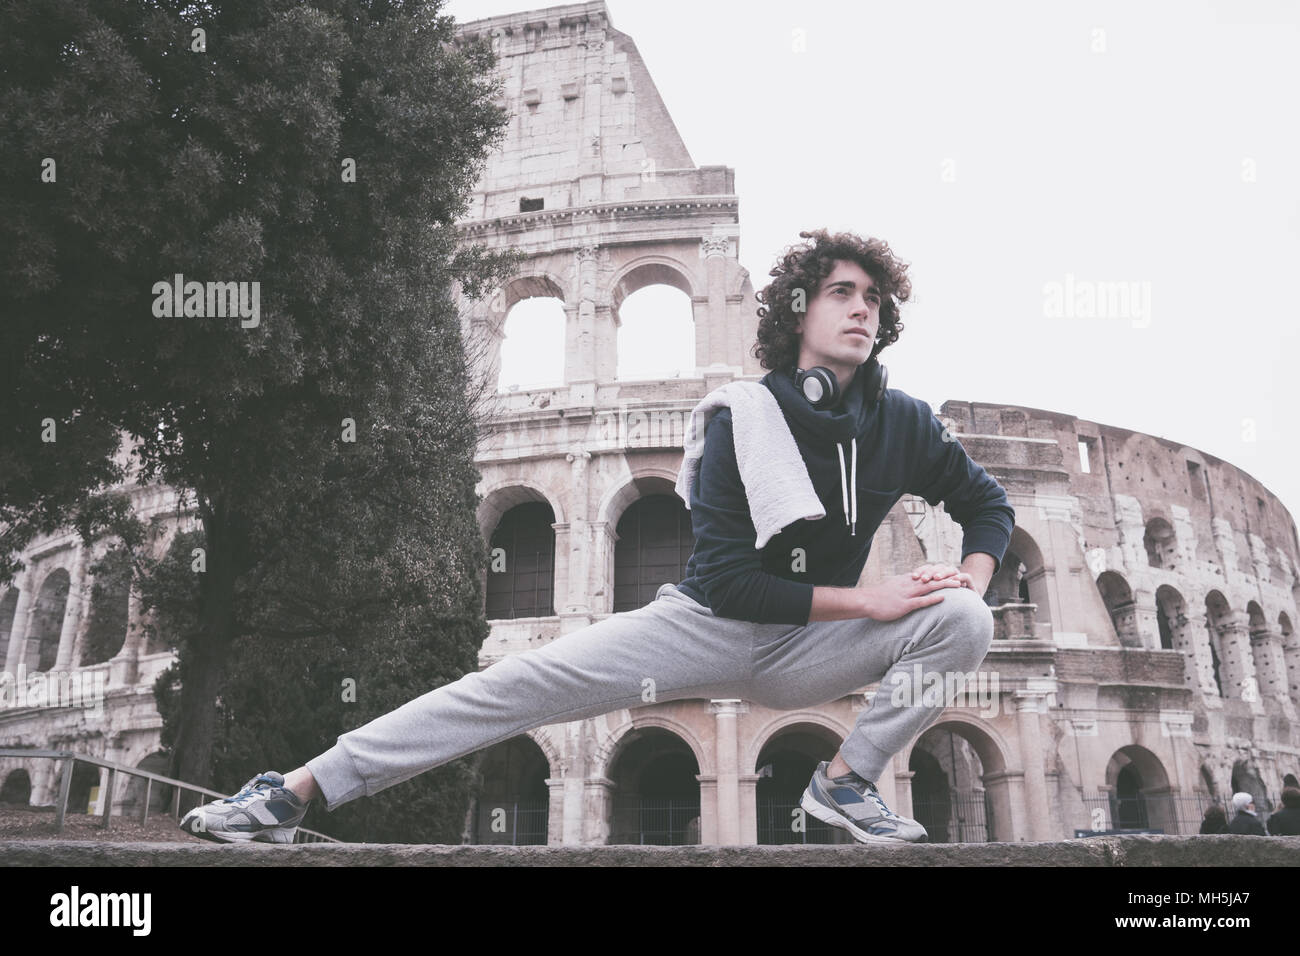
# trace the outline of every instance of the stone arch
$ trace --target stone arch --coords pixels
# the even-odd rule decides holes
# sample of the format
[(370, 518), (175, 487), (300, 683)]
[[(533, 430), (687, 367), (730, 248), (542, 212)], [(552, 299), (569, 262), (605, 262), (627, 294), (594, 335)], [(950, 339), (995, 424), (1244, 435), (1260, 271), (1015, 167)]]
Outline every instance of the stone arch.
[(1108, 570), (1101, 573), (1096, 580), (1096, 584), (1114, 626), (1117, 638), (1121, 646), (1132, 648), (1140, 648), (1144, 645), (1137, 625), (1136, 605), (1131, 588), (1123, 576), (1117, 572)]
[(1052, 620), (1049, 579), (1055, 569), (1047, 566), (1041, 549), (1032, 535), (1019, 523), (1013, 529), (1007, 551), (985, 594), (986, 603), (995, 601), (999, 604), (1034, 604), (1033, 621), (1036, 630), (1050, 629)]
[(1105, 785), (1109, 795), (1108, 828), (1127, 829), (1159, 829), (1166, 833), (1179, 833), (1178, 817), (1174, 804), (1167, 771), (1159, 757), (1147, 748), (1137, 744), (1131, 744), (1118, 748), (1111, 756), (1105, 771)]
[(70, 588), (70, 574), (65, 567), (55, 567), (46, 574), (37, 590), (26, 647), (25, 666), (28, 673), (48, 671), (56, 666)]
[[(497, 370), (496, 390), (498, 394), (516, 391), (513, 382), (507, 385), (507, 357), (516, 374), (525, 368), (533, 374), (531, 381), (519, 378), (518, 389), (525, 391), (563, 387), (566, 381), (566, 342), (568, 315), (571, 305), (566, 295), (564, 286), (556, 277), (540, 270), (533, 270), (508, 281), (490, 305), (501, 308), (500, 316), (494, 315), (493, 361)], [(508, 351), (507, 326), (519, 336), (520, 329), (533, 322), (546, 322), (550, 327), (547, 331), (554, 339), (537, 340), (531, 343), (537, 347), (535, 355), (520, 352), (512, 345)], [(522, 312), (516, 312), (516, 307), (532, 299), (545, 300), (525, 306)], [(538, 366), (552, 374), (537, 377)], [(535, 359), (533, 363), (525, 362), (526, 356)], [(517, 348), (525, 349), (530, 346), (526, 342)]]
[(653, 285), (668, 285), (684, 293), (693, 300), (702, 293), (697, 291), (697, 276), (677, 258), (654, 254), (640, 256), (623, 265), (615, 274), (610, 284), (612, 313), (617, 318), (620, 308), (629, 295), (643, 288)]
[(805, 726), (817, 729), (835, 737), (837, 749), (852, 729), (825, 713), (809, 710), (781, 711), (751, 735), (745, 743), (741, 755), (741, 773), (756, 773), (758, 756), (769, 741), (792, 726)]
[(571, 299), (565, 283), (561, 278), (546, 270), (529, 266), (527, 272), (520, 273), (505, 283), (501, 290), (500, 313), (502, 321), (514, 305), (529, 298), (557, 298), (566, 306), (571, 305)]
[(650, 713), (642, 714), (628, 711), (631, 715), (627, 720), (609, 729), (591, 755), (591, 775), (608, 777), (610, 769), (626, 737), (634, 731), (652, 728), (664, 729), (682, 739), (694, 754), (702, 776), (717, 772), (712, 762), (710, 751), (686, 724), (660, 713)]
[(622, 730), (602, 775), (610, 782), (608, 826), (608, 843), (688, 844), (700, 842), (702, 805), (700, 779), (706, 772), (700, 758), (704, 749), (694, 735), (675, 721), (656, 715), (633, 718), (630, 726)]
[(808, 815), (800, 809), (802, 794), (820, 762), (833, 760), (844, 739), (844, 733), (830, 721), (813, 716), (809, 718), (780, 721), (774, 729), (769, 725), (761, 741), (750, 741), (742, 758), (745, 769), (753, 759), (754, 774), (753, 800), (758, 844), (763, 845), (806, 843), (819, 844), (853, 842), (849, 835)]
[(563, 763), (561, 753), (547, 727), (538, 727), (524, 733), (540, 749), (547, 762), (549, 776), (554, 777), (563, 775)]
[(24, 806), (29, 805), (31, 800), (32, 786), (30, 775), (26, 769), (21, 767), (11, 770), (4, 778), (3, 784), (0, 788), (0, 805), (6, 804)]
[(1197, 637), (1196, 626), (1189, 617), (1186, 601), (1176, 587), (1164, 583), (1156, 589), (1157, 623), (1162, 648), (1177, 650), (1184, 656), (1184, 683), (1187, 689), (1209, 691), (1213, 686), (1213, 679), (1208, 649)]
[(1173, 526), (1165, 518), (1157, 516), (1147, 520), (1144, 530), (1143, 542), (1149, 566), (1174, 571), (1177, 563), (1177, 540)]
[(551, 763), (548, 756), (531, 734), (521, 733), (482, 749), (475, 756), (475, 764), (482, 782), (473, 799), (469, 814), (471, 839), (474, 844), (544, 845), (548, 842), (549, 830), (550, 791), (546, 781), (551, 777)]
[(541, 484), (527, 477), (512, 477), (502, 479), (480, 493), (481, 499), (477, 509), (477, 521), (485, 542), (489, 540), (492, 532), (507, 511), (518, 504), (535, 501), (548, 504), (556, 518), (556, 523), (566, 522), (562, 501)]
[[(603, 581), (612, 582), (610, 607), (614, 613), (642, 606), (652, 600), (663, 583), (678, 583), (695, 544), (689, 512), (675, 490), (675, 477), (661, 468), (638, 469), (629, 479), (606, 494), (599, 507), (600, 520), (610, 531)], [(639, 506), (648, 509), (656, 516), (648, 526), (632, 511)], [(657, 555), (646, 565), (642, 565), (642, 555)], [(635, 569), (634, 573), (620, 573), (619, 561), (624, 562), (622, 570)]]
[[(1010, 843), (1027, 823), (1014, 818), (1012, 791), (1012, 779), (1020, 775), (1008, 772), (1006, 756), (1010, 751), (1006, 741), (997, 730), (977, 716), (956, 711), (946, 711), (940, 720), (920, 734), (899, 757), (908, 768), (913, 767), (917, 749), (928, 751), (929, 738), (946, 731), (963, 740), (978, 759), (980, 766), (980, 779), (985, 791), (977, 797), (974, 788), (964, 810), (979, 818), (978, 824), (963, 828), (959, 836), (976, 842), (993, 841)], [(922, 814), (933, 809), (922, 793)], [(908, 802), (917, 796), (912, 792)]]
[(480, 503), (478, 512), (489, 550), (489, 559), (481, 578), (484, 597), (483, 612), (491, 619), (547, 616), (555, 614), (555, 575), (557, 560), (555, 507), (538, 487), (522, 480), (501, 483)]
[(1257, 690), (1250, 685), (1254, 678), (1253, 665), (1249, 661), (1249, 647), (1244, 645), (1247, 640), (1239, 621), (1239, 615), (1233, 611), (1221, 591), (1214, 589), (1207, 593), (1205, 600), (1206, 628), (1213, 660), (1217, 665), (1217, 681), (1220, 697), (1252, 700)]
[(1238, 792), (1248, 792), (1253, 797), (1257, 808), (1263, 815), (1272, 811), (1273, 807), (1268, 795), (1268, 789), (1265, 785), (1256, 767), (1249, 760), (1242, 758), (1234, 761), (1231, 771), (1231, 781), (1230, 785), (1234, 794)]
[(1252, 600), (1247, 603), (1246, 609), (1250, 656), (1254, 671), (1255, 685), (1247, 687), (1262, 697), (1283, 699), (1288, 696), (1287, 677), (1283, 656), (1284, 652), (1280, 638), (1269, 626), (1264, 612), (1259, 602)]
[(80, 666), (88, 666), (107, 662), (121, 652), (126, 642), (129, 621), (132, 572), (130, 557), (122, 546), (108, 550), (94, 565), (94, 575), (89, 604), (87, 625), (81, 649)]

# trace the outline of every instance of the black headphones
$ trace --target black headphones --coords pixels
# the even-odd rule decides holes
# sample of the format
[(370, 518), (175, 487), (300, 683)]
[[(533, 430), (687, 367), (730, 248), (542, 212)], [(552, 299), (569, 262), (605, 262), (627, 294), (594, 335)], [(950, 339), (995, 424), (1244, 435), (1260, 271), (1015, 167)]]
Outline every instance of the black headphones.
[[(796, 367), (791, 374), (796, 387), (816, 410), (834, 407), (839, 403), (841, 396), (837, 376), (825, 367), (818, 366), (806, 371)], [(873, 357), (865, 364), (870, 366), (864, 392), (870, 408), (880, 401), (887, 384), (888, 374), (886, 368)]]

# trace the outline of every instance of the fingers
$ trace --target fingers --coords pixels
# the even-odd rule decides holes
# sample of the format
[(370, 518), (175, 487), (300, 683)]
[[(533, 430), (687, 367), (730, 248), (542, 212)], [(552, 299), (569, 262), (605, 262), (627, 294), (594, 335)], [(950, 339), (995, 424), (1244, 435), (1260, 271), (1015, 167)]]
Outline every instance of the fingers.
[(960, 575), (965, 573), (950, 565), (934, 564), (925, 564), (911, 572), (912, 579), (927, 582), (937, 578), (944, 578), (954, 575)]

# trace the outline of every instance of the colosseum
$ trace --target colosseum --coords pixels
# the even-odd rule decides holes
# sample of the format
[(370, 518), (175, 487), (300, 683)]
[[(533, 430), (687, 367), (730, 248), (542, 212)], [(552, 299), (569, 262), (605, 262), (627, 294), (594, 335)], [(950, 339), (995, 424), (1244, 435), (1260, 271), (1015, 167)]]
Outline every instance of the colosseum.
[[(1008, 551), (985, 596), (997, 629), (976, 685), (896, 759), (880, 788), (889, 805), (926, 823), (933, 841), (1043, 841), (1106, 829), (1196, 833), (1204, 808), (1244, 789), (1266, 813), (1278, 804), (1282, 774), (1299, 771), (1300, 640), (1293, 629), (1300, 592), (1300, 544), (1292, 517), (1268, 489), (1228, 462), (1170, 441), (1036, 408), (948, 400), (938, 413), (966, 449), (1006, 490), (1018, 518)], [(494, 427), (479, 445), (479, 524), (494, 560), (484, 579), (490, 636), (480, 652), (480, 668), (653, 599), (660, 584), (680, 581), (694, 542), (689, 512), (674, 491), (689, 412), (713, 388), (766, 374), (751, 353), (757, 322), (753, 285), (738, 260), (739, 219), (732, 167), (694, 165), (631, 37), (617, 31), (600, 0), (464, 23), (458, 42), (485, 37), (496, 50), (512, 115), (507, 136), (486, 167), (461, 228), (468, 241), (523, 249), (527, 266), (489, 300), (461, 301), (464, 330), (484, 378), (497, 383), (507, 334), (523, 300), (547, 300), (563, 342), (563, 365), (546, 387), (495, 388)], [(846, 838), (792, 812), (817, 761), (829, 759), (879, 688), (865, 687), (850, 696), (798, 712), (779, 712), (738, 699), (656, 703), (529, 732), (483, 751), (484, 787), (467, 817), (465, 841), (563, 844), (832, 842)], [(68, 530), (36, 540), (22, 555), (26, 568), (0, 598), (0, 657), (8, 674), (48, 675), (44, 693), (21, 695), (7, 682), (0, 717), (0, 747), (73, 750), (129, 766), (164, 767), (151, 683), (172, 658), (168, 649), (146, 643), (133, 593), (90, 570), (105, 554)], [(623, 303), (656, 285), (678, 296), (695, 363), (669, 379), (619, 378)], [(962, 530), (941, 507), (905, 494), (877, 531), (864, 581), (927, 562), (959, 563)], [(0, 800), (48, 806), (58, 794), (55, 760), (0, 757)], [(138, 512), (178, 526), (176, 493), (164, 486), (129, 484)], [(73, 810), (110, 779), (90, 769), (72, 782)], [(142, 796), (119, 774), (113, 784), (117, 810), (129, 813)]]

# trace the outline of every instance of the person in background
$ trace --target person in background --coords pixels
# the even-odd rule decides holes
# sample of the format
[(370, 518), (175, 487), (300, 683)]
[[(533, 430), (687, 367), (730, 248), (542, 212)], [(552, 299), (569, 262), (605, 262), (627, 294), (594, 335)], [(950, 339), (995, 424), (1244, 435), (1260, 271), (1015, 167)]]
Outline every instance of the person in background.
[(1239, 792), (1233, 795), (1232, 801), (1236, 814), (1229, 826), (1227, 832), (1234, 834), (1257, 835), (1267, 835), (1265, 830), (1256, 813), (1253, 796), (1245, 792)]

